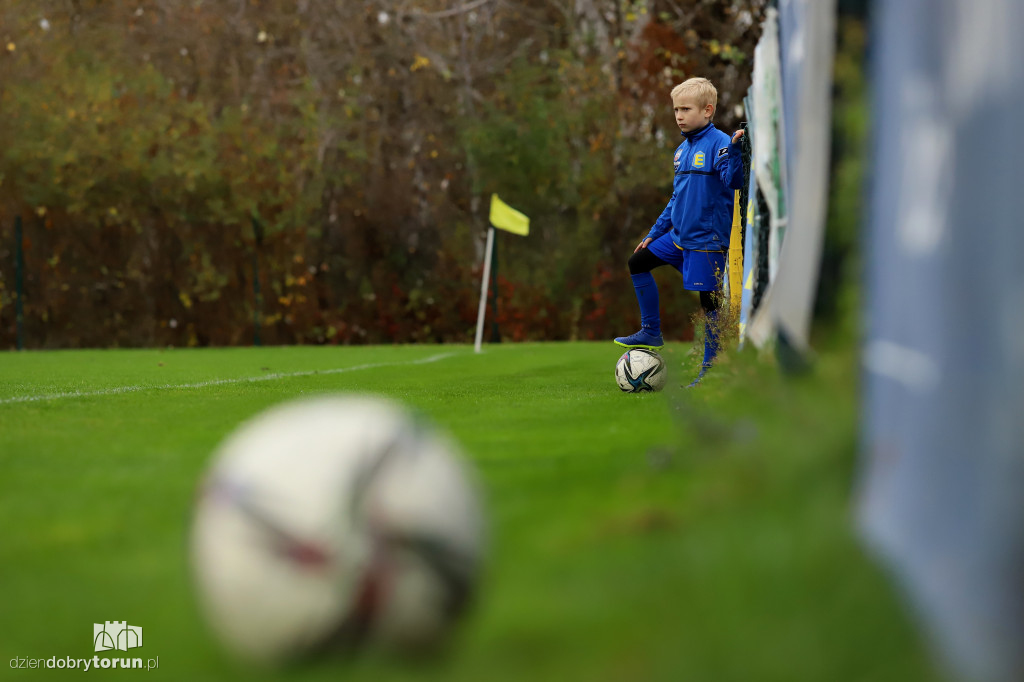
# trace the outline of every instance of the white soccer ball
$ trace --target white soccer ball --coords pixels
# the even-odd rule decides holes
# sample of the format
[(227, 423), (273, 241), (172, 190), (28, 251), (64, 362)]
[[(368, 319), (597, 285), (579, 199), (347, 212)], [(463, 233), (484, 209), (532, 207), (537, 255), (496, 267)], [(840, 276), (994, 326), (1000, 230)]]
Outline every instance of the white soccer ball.
[(464, 610), (475, 587), (483, 547), (484, 533), (480, 499), (454, 443), (391, 403), (375, 398), (334, 396), (279, 405), (243, 424), (221, 445), (203, 483), (192, 526), (191, 556), (200, 602), (213, 630), (232, 651), (254, 661), (278, 663), (331, 649), (347, 649), (367, 642), (402, 649), (435, 645)]
[(615, 370), (615, 376), (617, 384), (622, 391), (632, 393), (659, 391), (663, 388), (666, 382), (666, 371), (665, 362), (659, 354), (651, 350), (643, 349), (630, 349), (618, 359)]

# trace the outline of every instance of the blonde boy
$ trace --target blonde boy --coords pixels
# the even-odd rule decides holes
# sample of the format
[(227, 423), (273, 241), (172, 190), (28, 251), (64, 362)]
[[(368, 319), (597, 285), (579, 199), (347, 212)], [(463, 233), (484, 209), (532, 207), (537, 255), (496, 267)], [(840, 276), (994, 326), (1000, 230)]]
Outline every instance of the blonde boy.
[(641, 312), (641, 330), (629, 336), (616, 338), (614, 343), (629, 348), (662, 349), (658, 292), (651, 270), (669, 264), (683, 275), (685, 289), (700, 292), (701, 305), (705, 313), (705, 352), (700, 374), (691, 386), (698, 383), (711, 365), (718, 351), (717, 315), (721, 297), (719, 293), (732, 222), (733, 190), (741, 188), (744, 178), (739, 140), (744, 131), (738, 131), (731, 139), (711, 123), (717, 106), (717, 90), (707, 78), (691, 78), (673, 88), (671, 95), (676, 122), (684, 139), (673, 155), (674, 183), (670, 200), (650, 231), (635, 249), (628, 264)]

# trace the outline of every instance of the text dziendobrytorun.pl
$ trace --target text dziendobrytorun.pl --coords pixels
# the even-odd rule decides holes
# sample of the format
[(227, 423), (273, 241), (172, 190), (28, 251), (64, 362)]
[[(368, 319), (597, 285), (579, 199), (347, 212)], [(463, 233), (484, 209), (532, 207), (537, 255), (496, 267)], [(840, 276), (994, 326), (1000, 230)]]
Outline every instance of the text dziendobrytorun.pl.
[(159, 668), (159, 657), (146, 659), (138, 658), (111, 658), (95, 656), (88, 658), (60, 657), (52, 656), (48, 658), (24, 658), (18, 657), (10, 659), (10, 668), (15, 669), (79, 669), (85, 671), (100, 669), (131, 669), (154, 670)]

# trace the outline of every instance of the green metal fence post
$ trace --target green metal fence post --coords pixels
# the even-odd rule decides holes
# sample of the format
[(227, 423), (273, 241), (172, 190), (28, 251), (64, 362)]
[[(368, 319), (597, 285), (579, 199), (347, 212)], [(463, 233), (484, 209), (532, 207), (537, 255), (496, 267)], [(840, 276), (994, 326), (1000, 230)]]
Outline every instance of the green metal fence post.
[(24, 346), (23, 309), (24, 289), (23, 285), (24, 269), (23, 244), (22, 219), (20, 215), (15, 217), (15, 301), (16, 323), (16, 346), (18, 350), (23, 350)]
[(252, 220), (255, 242), (252, 257), (254, 300), (254, 311), (253, 315), (254, 329), (254, 345), (258, 347), (262, 345), (261, 338), (262, 316), (262, 298), (260, 285), (259, 266), (258, 256), (259, 252), (259, 248), (262, 244), (263, 238), (263, 229), (258, 219), (254, 216)]

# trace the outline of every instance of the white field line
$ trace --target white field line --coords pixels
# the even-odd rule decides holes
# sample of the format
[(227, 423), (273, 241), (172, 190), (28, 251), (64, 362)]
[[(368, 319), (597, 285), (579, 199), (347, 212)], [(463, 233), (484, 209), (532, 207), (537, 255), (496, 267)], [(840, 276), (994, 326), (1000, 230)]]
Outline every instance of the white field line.
[(400, 366), (428, 364), (456, 355), (456, 353), (443, 353), (407, 362), (374, 363), (322, 370), (314, 370), (267, 374), (254, 377), (244, 377), (180, 384), (135, 385), (115, 387), (93, 391), (71, 391), (46, 394), (22, 396), (0, 399), (0, 405), (84, 397), (105, 396), (153, 390), (193, 389), (224, 385), (261, 382), (287, 378), (318, 375), (338, 374), (371, 369)]

